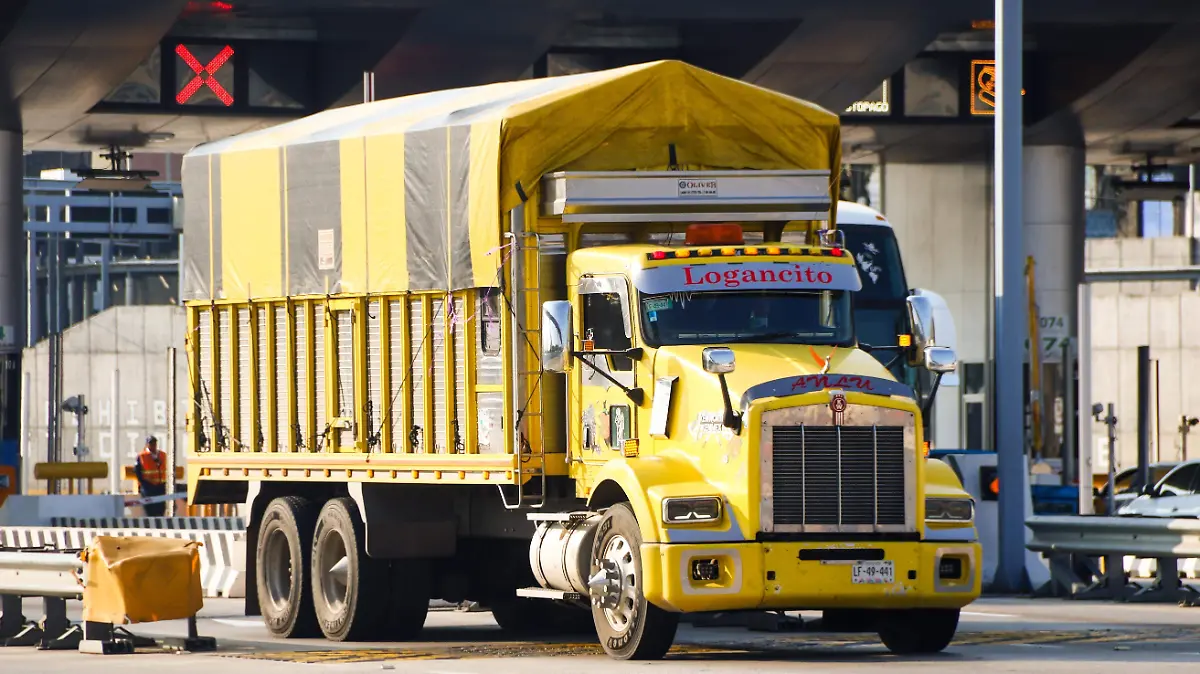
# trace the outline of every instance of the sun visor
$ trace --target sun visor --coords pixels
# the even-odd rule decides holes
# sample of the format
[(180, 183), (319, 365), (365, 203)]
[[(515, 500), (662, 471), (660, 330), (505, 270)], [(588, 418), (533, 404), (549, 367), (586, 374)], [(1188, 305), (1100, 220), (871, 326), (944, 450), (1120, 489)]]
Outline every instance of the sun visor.
[(848, 264), (816, 262), (772, 261), (747, 263), (714, 263), (687, 265), (676, 265), (639, 269), (634, 272), (634, 284), (641, 293), (656, 294), (683, 292), (764, 290), (769, 291), (800, 290), (804, 291), (827, 290), (858, 291), (863, 287), (856, 267)]

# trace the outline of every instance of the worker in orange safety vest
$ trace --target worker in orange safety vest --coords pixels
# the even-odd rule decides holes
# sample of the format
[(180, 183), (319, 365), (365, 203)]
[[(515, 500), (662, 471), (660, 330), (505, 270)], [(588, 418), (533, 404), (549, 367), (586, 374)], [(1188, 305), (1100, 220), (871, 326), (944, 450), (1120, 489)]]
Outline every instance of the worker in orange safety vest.
[[(157, 448), (157, 439), (153, 436), (149, 436), (135, 466), (135, 473), (139, 486), (139, 491), (142, 497), (161, 496), (166, 494), (167, 484), (167, 462), (165, 453)], [(166, 506), (165, 502), (147, 504), (143, 506), (147, 516), (159, 517), (164, 515)]]

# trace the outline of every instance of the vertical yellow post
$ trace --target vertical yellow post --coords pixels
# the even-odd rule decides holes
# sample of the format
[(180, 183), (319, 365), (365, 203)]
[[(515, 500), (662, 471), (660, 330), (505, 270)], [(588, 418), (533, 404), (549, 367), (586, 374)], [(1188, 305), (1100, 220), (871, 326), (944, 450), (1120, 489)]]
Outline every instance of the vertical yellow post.
[[(325, 406), (325, 417), (327, 428), (331, 422), (337, 415), (337, 340), (336, 321), (327, 301), (319, 301), (319, 307), (315, 310), (323, 312), (324, 352), (324, 401), (318, 401)], [(325, 451), (331, 447), (332, 432), (325, 432), (326, 428), (318, 430), (324, 433), (321, 451)]]
[(295, 304), (290, 300), (281, 306), (287, 315), (286, 326), (286, 362), (289, 366), (289, 372), (287, 376), (287, 403), (288, 407), (287, 428), (283, 430), (287, 452), (295, 452), (299, 438), (296, 437), (298, 421), (298, 380), (296, 370), (291, 364), (297, 363), (297, 350), (295, 324)]
[(188, 361), (189, 393), (188, 398), (190, 402), (188, 406), (189, 410), (185, 415), (185, 427), (189, 435), (187, 451), (193, 453), (199, 452), (199, 419), (204, 408), (201, 380), (199, 348), (203, 348), (198, 337), (199, 333), (199, 310), (195, 307), (186, 307), (187, 333), (185, 339), (185, 351)]
[(262, 434), (259, 395), (261, 367), (258, 361), (258, 342), (264, 337), (259, 335), (258, 306), (250, 302), (248, 312), (248, 322), (249, 338), (248, 343), (250, 372), (248, 379), (250, 387), (250, 451), (263, 451), (258, 441)]
[(315, 323), (315, 314), (319, 307), (314, 301), (309, 300), (304, 302), (306, 314), (305, 329), (306, 333), (305, 340), (308, 346), (306, 350), (306, 369), (308, 373), (306, 384), (307, 416), (307, 426), (305, 430), (308, 440), (306, 444), (308, 451), (313, 452), (322, 450), (317, 444), (316, 411), (319, 405), (323, 405), (325, 401), (316, 401), (316, 394)]
[(460, 427), (464, 440), (466, 454), (478, 453), (478, 429), (476, 395), (477, 341), (482, 320), (477, 310), (479, 291), (464, 292), (464, 310), (471, 319), (462, 321), (462, 338), (464, 342), (465, 391), (464, 399), (466, 403), (465, 418), (465, 428)]
[(441, 429), (446, 442), (446, 452), (452, 454), (456, 452), (456, 434), (455, 429), (459, 413), (457, 406), (457, 376), (455, 358), (456, 341), (455, 324), (459, 319), (454, 310), (455, 294), (447, 293), (443, 302), (442, 323), (444, 349), (443, 355), (445, 379), (443, 383), (446, 415), (445, 427)]
[(265, 363), (267, 373), (266, 384), (267, 391), (266, 398), (267, 409), (266, 414), (267, 422), (266, 451), (277, 452), (279, 447), (279, 429), (277, 408), (278, 392), (276, 367), (278, 367), (277, 352), (276, 316), (279, 307), (274, 303), (269, 303), (263, 307), (266, 314), (266, 335), (261, 335), (260, 339), (266, 339), (267, 349)]
[(1027, 256), (1025, 272), (1026, 276), (1028, 299), (1030, 389), (1030, 394), (1033, 448), (1035, 457), (1040, 459), (1043, 449), (1041, 391), (1039, 319), (1035, 293), (1035, 261), (1033, 256)]
[(355, 391), (355, 408), (353, 412), (356, 430), (355, 445), (358, 452), (370, 451), (367, 442), (369, 434), (375, 432), (371, 420), (366, 417), (365, 408), (369, 395), (367, 372), (368, 322), (366, 315), (367, 306), (365, 297), (354, 302), (351, 314), (352, 328), (353, 369), (355, 382), (350, 382)]
[(212, 385), (210, 393), (213, 419), (213, 436), (211, 440), (214, 451), (222, 451), (218, 444), (219, 434), (219, 429), (224, 422), (220, 402), (221, 391), (220, 376), (220, 363), (221, 351), (219, 329), (219, 310), (214, 303), (205, 309), (209, 312), (211, 351), (210, 374)]
[(379, 372), (380, 382), (379, 388), (381, 400), (378, 401), (377, 409), (380, 438), (380, 452), (391, 453), (393, 444), (392, 411), (393, 407), (396, 403), (391, 392), (391, 359), (393, 355), (391, 351), (391, 332), (390, 309), (392, 298), (382, 297), (379, 300), (379, 325), (380, 345)]
[(436, 417), (434, 412), (433, 373), (433, 295), (421, 295), (422, 327), (420, 348), (421, 352), (420, 365), (423, 369), (424, 418), (422, 422), (424, 431), (421, 435), (423, 453), (435, 453), (433, 430), (436, 423)]
[(230, 339), (229, 340), (230, 351), (229, 358), (230, 371), (229, 376), (230, 398), (230, 405), (229, 444), (237, 451), (244, 451), (245, 447), (240, 446), (241, 413), (240, 406), (240, 356), (239, 341), (238, 304), (231, 304), (225, 307), (228, 313)]
[(411, 333), (411, 307), (408, 297), (400, 299), (400, 319), (401, 325), (396, 328), (401, 331), (402, 338), (400, 354), (393, 354), (393, 358), (398, 356), (403, 359), (403, 375), (402, 390), (399, 395), (399, 400), (402, 405), (402, 423), (400, 429), (401, 435), (398, 441), (404, 453), (412, 453), (414, 449), (411, 442), (412, 425), (417, 422), (413, 417), (413, 382), (412, 371), (415, 366), (413, 362), (413, 337)]
[[(515, 329), (513, 311), (502, 311), (502, 319), (500, 323), (500, 331), (501, 355), (503, 366), (502, 370), (503, 374), (502, 378), (504, 406), (501, 415), (501, 426), (504, 430), (504, 447), (506, 452), (514, 455), (520, 450), (514, 445), (516, 418), (512, 413), (515, 395), (514, 386), (514, 374), (516, 353), (514, 349)], [(512, 283), (505, 283), (501, 293), (508, 292), (508, 302), (516, 302), (518, 293), (513, 290)], [(501, 306), (505, 300), (502, 296)], [(518, 459), (515, 465), (519, 465)]]

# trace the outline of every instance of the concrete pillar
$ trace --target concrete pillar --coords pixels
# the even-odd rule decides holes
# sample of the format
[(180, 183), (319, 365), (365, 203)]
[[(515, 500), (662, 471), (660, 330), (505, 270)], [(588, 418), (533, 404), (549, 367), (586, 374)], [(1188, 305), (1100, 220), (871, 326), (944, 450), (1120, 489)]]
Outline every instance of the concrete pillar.
[[(23, 255), (27, 243), (23, 228), (23, 166), (22, 135), (19, 129), (7, 129), (0, 125), (0, 331), (0, 356), (20, 353), (24, 331), (24, 277), (25, 267)], [(0, 108), (6, 103), (0, 97)], [(0, 111), (1, 125), (5, 117)]]
[[(1077, 324), (1078, 286), (1083, 276), (1085, 219), (1084, 206), (1085, 156), (1081, 141), (1059, 144), (1031, 145), (1024, 149), (1024, 237), (1026, 254), (1034, 257), (1035, 265), (1035, 300), (1037, 304), (1041, 367), (1042, 435), (1043, 455), (1060, 456), (1057, 436), (1070, 437), (1071, 433), (1055, 428), (1055, 403), (1060, 397), (1065, 411), (1066, 395), (1063, 365), (1063, 344), (1075, 341), (1079, 333)], [(1064, 426), (1074, 421), (1065, 413)]]
[(3, 333), (0, 337), (0, 441), (20, 438), (22, 389), (20, 352), (24, 344), (24, 278), (25, 268), (23, 255), (26, 244), (23, 228), (23, 136), (19, 109), (12, 95), (7, 76), (8, 70), (0, 57), (0, 329)]
[[(1034, 257), (1036, 265), (1035, 290), (1041, 318), (1040, 329), (1042, 339), (1055, 338), (1057, 347), (1061, 340), (1077, 336), (1076, 321), (1077, 287), (1082, 279), (1084, 260), (1084, 180), (1085, 166), (1084, 151), (1081, 146), (1058, 145), (1026, 146), (1024, 162), (1024, 232), (1027, 254)], [(1048, 362), (1061, 361), (1061, 354), (1056, 348), (1044, 355)]]

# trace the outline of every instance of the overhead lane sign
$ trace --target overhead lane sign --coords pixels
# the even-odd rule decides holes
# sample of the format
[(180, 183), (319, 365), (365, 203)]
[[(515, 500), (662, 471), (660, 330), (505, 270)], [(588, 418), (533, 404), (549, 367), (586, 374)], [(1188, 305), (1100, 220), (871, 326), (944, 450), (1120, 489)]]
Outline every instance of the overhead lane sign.
[(188, 103), (203, 87), (207, 87), (224, 106), (228, 107), (233, 105), (234, 97), (222, 83), (217, 78), (218, 73), (234, 55), (234, 49), (229, 45), (224, 45), (207, 64), (203, 65), (186, 45), (178, 44), (175, 49), (175, 53), (194, 74), (192, 78), (179, 90), (176, 96), (176, 102), (182, 105)]

